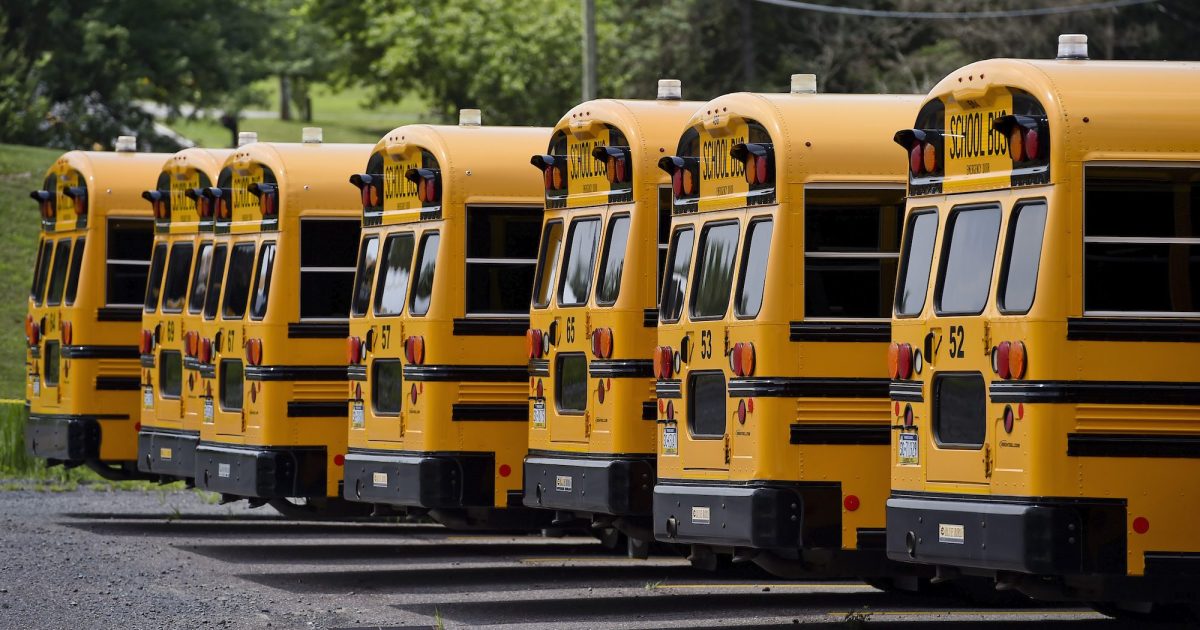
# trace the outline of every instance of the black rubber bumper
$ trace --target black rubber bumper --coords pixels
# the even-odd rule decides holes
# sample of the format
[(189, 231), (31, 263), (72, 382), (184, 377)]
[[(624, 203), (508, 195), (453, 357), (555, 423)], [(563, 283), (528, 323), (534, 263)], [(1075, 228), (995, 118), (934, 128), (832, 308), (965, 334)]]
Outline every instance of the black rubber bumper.
[(182, 478), (192, 478), (196, 473), (196, 451), (199, 440), (199, 432), (176, 430), (142, 426), (138, 436), (138, 469), (143, 472)]
[(663, 542), (771, 549), (796, 549), (802, 547), (840, 547), (840, 486), (836, 484), (809, 484), (778, 482), (764, 482), (752, 484), (724, 484), (660, 481), (653, 492), (653, 517), (655, 538)]
[(230, 495), (271, 499), (277, 498), (326, 497), (326, 447), (271, 447), (231, 445), (200, 441), (195, 450), (195, 483), (198, 488)]
[(345, 459), (344, 472), (344, 497), (349, 500), (392, 505), (438, 509), (477, 507), (494, 507), (495, 472), (494, 453), (447, 453), (350, 449)]
[(656, 465), (652, 456), (634, 458), (624, 457), (604, 457), (576, 458), (542, 454), (528, 456), (524, 463), (524, 485), (523, 504), (528, 507), (624, 516), (650, 516), (653, 506), (653, 491), (656, 475)]
[(887, 554), (891, 560), (994, 571), (1012, 571), (1032, 574), (1067, 575), (1086, 573), (1124, 573), (1126, 541), (1125, 508), (1124, 503), (1107, 500), (1039, 499), (972, 500), (960, 497), (938, 498), (893, 495), (887, 502)]
[(86, 416), (75, 416), (30, 414), (25, 429), (25, 446), (27, 451), (35, 457), (63, 461), (81, 461), (98, 459), (101, 440), (101, 428), (97, 418)]

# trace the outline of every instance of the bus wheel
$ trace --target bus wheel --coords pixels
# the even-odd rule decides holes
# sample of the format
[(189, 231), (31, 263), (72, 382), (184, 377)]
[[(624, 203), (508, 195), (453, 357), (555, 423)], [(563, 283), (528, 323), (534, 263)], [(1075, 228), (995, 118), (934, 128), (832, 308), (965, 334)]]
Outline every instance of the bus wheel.
[(626, 538), (627, 542), (627, 556), (632, 559), (639, 559), (644, 560), (649, 558), (653, 542), (636, 538), (630, 536)]
[(606, 527), (601, 529), (595, 530), (595, 535), (600, 542), (601, 546), (610, 551), (617, 551), (626, 545), (626, 537), (618, 529), (611, 527)]

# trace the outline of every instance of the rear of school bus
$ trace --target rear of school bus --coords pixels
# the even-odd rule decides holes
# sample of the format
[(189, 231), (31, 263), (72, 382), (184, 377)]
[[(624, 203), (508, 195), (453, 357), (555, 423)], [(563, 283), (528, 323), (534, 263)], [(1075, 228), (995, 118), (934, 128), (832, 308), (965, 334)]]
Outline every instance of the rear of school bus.
[(1200, 103), (1200, 65), (1192, 63), (1088, 61), (1085, 41), (1067, 36), (1056, 61), (994, 60), (975, 63), (954, 72), (935, 87), (912, 127), (895, 135), (910, 166), (910, 200), (893, 326), (891, 397), (893, 401), (892, 493), (888, 503), (888, 555), (896, 560), (934, 565), (943, 579), (979, 574), (1037, 597), (1084, 601), (1112, 614), (1153, 614), (1161, 603), (1196, 601), (1200, 544), (1191, 505), (1200, 468), (1200, 410), (1198, 324), (1194, 215), (1200, 203), (1200, 132), (1193, 117)]
[(529, 155), (544, 147), (550, 129), (480, 126), (478, 110), (465, 110), (459, 126), (410, 125), (393, 130), (376, 145), (366, 169), (353, 179), (364, 204), (364, 227), (348, 352), (350, 381), (350, 450), (346, 460), (346, 499), (401, 508), (410, 513), (427, 512), (440, 522), (456, 526), (494, 525), (535, 526), (548, 519), (521, 506), (521, 463), (527, 451), (527, 380), (524, 337), (542, 212), (540, 179), (528, 166)]
[(659, 403), (658, 483), (654, 493), (654, 534), (658, 540), (692, 546), (692, 563), (711, 568), (729, 557), (749, 559), (782, 576), (834, 575), (883, 576), (889, 573), (883, 552), (884, 504), (887, 494), (888, 403), (885, 361), (904, 189), (904, 170), (890, 161), (889, 125), (911, 118), (919, 102), (916, 97), (816, 94), (813, 75), (795, 75), (792, 94), (733, 94), (720, 97), (700, 108), (679, 141), (677, 152), (660, 163), (673, 176), (674, 206), (660, 308), (655, 370)]
[(653, 538), (650, 521), (652, 493), (656, 477), (655, 449), (656, 417), (651, 355), (655, 342), (657, 280), (670, 216), (670, 179), (656, 165), (663, 152), (674, 148), (680, 131), (700, 103), (681, 101), (678, 81), (660, 81), (658, 101), (597, 100), (576, 105), (557, 123), (545, 154), (533, 156), (545, 186), (546, 209), (527, 339), (529, 363), (529, 454), (525, 460), (524, 504), (557, 511), (561, 520), (584, 518), (597, 528), (627, 536), (629, 553), (644, 557)]
[(153, 182), (168, 155), (135, 153), (133, 137), (120, 138), (115, 152), (70, 152), (60, 157), (47, 173), (44, 189), (34, 192), (42, 207), (44, 246), (35, 281), (35, 305), (40, 298), (44, 309), (35, 324), (29, 423), (26, 428), (26, 447), (33, 455), (70, 466), (85, 464), (107, 478), (138, 477), (136, 464), (139, 403), (138, 333), (154, 232), (149, 210), (140, 194)]
[(198, 395), (196, 374), (184, 371), (184, 363), (197, 334), (188, 332), (196, 327), (202, 309), (213, 256), (213, 218), (210, 205), (201, 193), (212, 186), (220, 167), (230, 152), (187, 148), (170, 157), (164, 165), (154, 188), (144, 192), (143, 196), (150, 204), (155, 222), (155, 240), (145, 298), (140, 344), (141, 362), (141, 425), (138, 436), (138, 466), (140, 471), (190, 481), (194, 474), (196, 445), (199, 441), (200, 419), (198, 414), (187, 415), (186, 399)]
[[(228, 255), (212, 336), (200, 341), (201, 363), (212, 366), (213, 422), (203, 424), (196, 459), (196, 486), (224, 494), (226, 499), (248, 498), (252, 504), (270, 503), (282, 512), (313, 515), (341, 513), (341, 468), (346, 450), (344, 347), (360, 220), (357, 196), (344, 183), (369, 152), (369, 145), (322, 144), (318, 129), (307, 129), (304, 144), (254, 143), (238, 148), (227, 161), (230, 205), (218, 203), (217, 231), (228, 231)], [(223, 200), (224, 188), (209, 195)]]

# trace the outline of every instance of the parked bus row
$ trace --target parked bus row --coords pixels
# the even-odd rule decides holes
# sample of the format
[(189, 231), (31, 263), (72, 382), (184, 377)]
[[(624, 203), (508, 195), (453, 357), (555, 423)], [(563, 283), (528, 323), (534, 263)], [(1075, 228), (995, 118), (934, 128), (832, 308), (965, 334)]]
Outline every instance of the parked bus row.
[(43, 226), (26, 324), (30, 451), (57, 464), (88, 466), (106, 476), (174, 480), (297, 516), (409, 515), (456, 527), (585, 528), (636, 558), (667, 548), (708, 569), (749, 560), (782, 577), (855, 577), (884, 588), (917, 590), (943, 580), (1088, 604), (1115, 616), (1176, 615), (1199, 593), (1200, 542), (1188, 511), (1200, 465), (1200, 127), (1200, 67), (1193, 63), (1088, 61), (1086, 36), (1063, 35), (1054, 61), (990, 59), (953, 71), (926, 96), (820, 94), (813, 75), (793, 75), (790, 94), (728, 94), (704, 103), (683, 101), (679, 81), (661, 80), (657, 100), (595, 100), (576, 105), (551, 128), (485, 127), (477, 110), (464, 110), (458, 126), (406, 125), (371, 146), (326, 144), (314, 128), (298, 144), (245, 141), (234, 150), (187, 149), (174, 155), (136, 153), (127, 138), (112, 152), (68, 152), (50, 168), (37, 200)]

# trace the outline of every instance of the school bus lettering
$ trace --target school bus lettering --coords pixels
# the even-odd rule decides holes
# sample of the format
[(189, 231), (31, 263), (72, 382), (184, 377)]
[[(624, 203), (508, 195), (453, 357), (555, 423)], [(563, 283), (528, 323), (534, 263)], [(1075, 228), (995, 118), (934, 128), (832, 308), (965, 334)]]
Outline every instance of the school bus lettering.
[(712, 332), (709, 330), (701, 330), (701, 359), (708, 359), (713, 357), (713, 345)]
[[(1007, 154), (1006, 140), (1001, 133), (993, 128), (994, 121), (1008, 114), (1004, 107), (997, 110), (984, 112), (978, 111), (960, 113), (949, 116), (947, 123), (949, 145), (949, 158), (954, 159), (969, 159), (981, 157), (1003, 156)], [(968, 173), (971, 168), (988, 168), (988, 164), (968, 165)], [(971, 101), (974, 106), (979, 107)]]
[(949, 332), (950, 354), (950, 358), (964, 358), (965, 354), (964, 349), (965, 342), (964, 341), (964, 327), (960, 325), (952, 325)]
[(390, 348), (391, 324), (386, 324), (381, 326), (381, 333), (380, 337), (382, 349), (386, 350)]
[(585, 179), (605, 176), (602, 163), (593, 157), (592, 152), (600, 143), (595, 139), (568, 143), (568, 178), (573, 179)]
[[(704, 180), (724, 179), (735, 177), (743, 177), (745, 173), (745, 167), (743, 163), (737, 160), (733, 160), (730, 155), (730, 150), (734, 145), (747, 142), (746, 135), (744, 134), (734, 137), (706, 138), (701, 145), (701, 175)], [(729, 194), (733, 192), (732, 186), (718, 187), (718, 194)], [(721, 193), (721, 188), (727, 189), (728, 193)]]
[(574, 342), (575, 338), (575, 317), (571, 316), (566, 318), (566, 328), (565, 333), (567, 342), (570, 343)]

